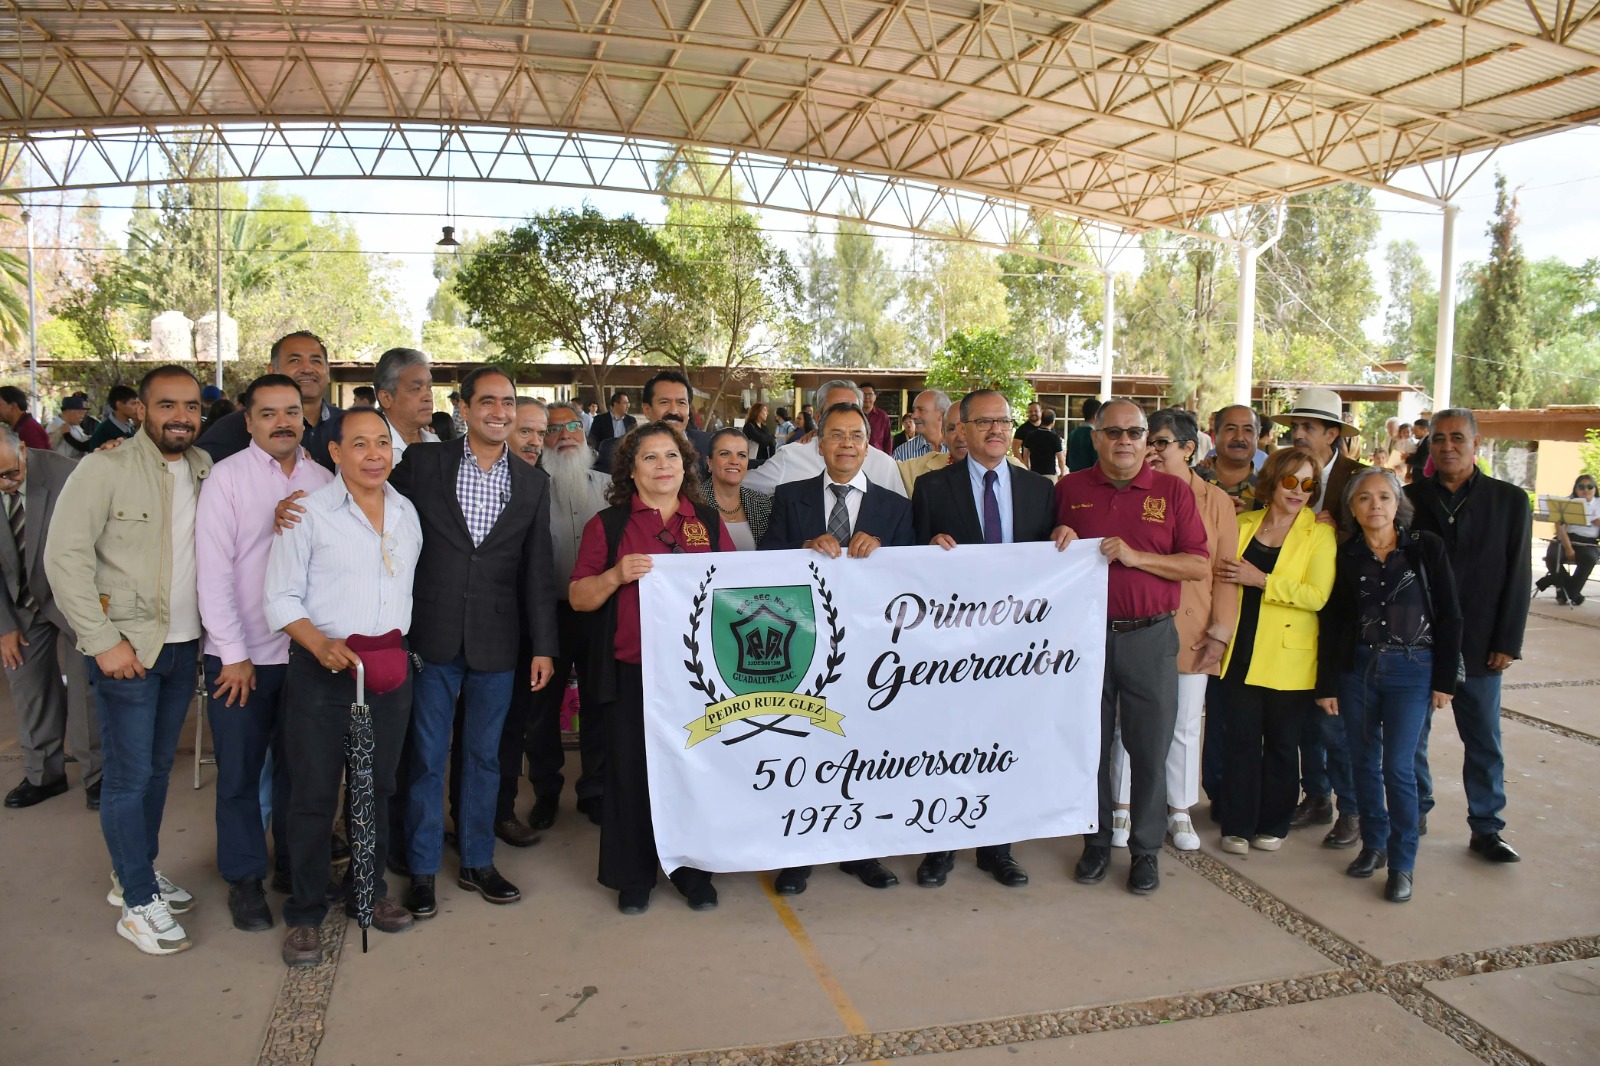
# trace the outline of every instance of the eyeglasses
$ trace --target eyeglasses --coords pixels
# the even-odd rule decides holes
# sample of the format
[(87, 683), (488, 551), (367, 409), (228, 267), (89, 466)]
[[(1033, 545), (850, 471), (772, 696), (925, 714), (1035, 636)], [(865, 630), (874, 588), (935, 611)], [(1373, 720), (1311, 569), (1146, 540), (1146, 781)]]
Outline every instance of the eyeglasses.
[(1293, 475), (1285, 475), (1280, 481), (1281, 487), (1287, 490), (1293, 490), (1297, 485), (1303, 492), (1310, 493), (1315, 489), (1317, 482), (1314, 477), (1298, 478)]
[(975, 426), (982, 432), (987, 432), (995, 428), (1004, 427), (1008, 430), (1012, 428), (1009, 418), (993, 417), (977, 417), (969, 420), (967, 424)]
[(830, 443), (837, 444), (841, 443), (864, 444), (868, 439), (867, 435), (860, 431), (851, 432), (839, 431), (829, 431), (824, 438)]
[(19, 484), (24, 480), (25, 474), (25, 467), (20, 465), (7, 471), (0, 472), (0, 482), (11, 484)]
[(547, 430), (548, 433), (552, 433), (564, 431), (569, 432), (580, 432), (583, 428), (583, 424), (581, 420), (574, 420), (566, 422), (552, 423)]
[(1127, 427), (1110, 426), (1094, 430), (1113, 441), (1118, 441), (1126, 437), (1131, 441), (1136, 442), (1143, 438), (1147, 431), (1146, 427), (1139, 426)]
[(670, 552), (674, 554), (681, 553), (686, 553), (686, 549), (674, 539), (668, 531), (664, 528), (655, 534), (655, 539), (668, 548)]
[(1161, 437), (1150, 437), (1147, 442), (1148, 447), (1158, 452), (1164, 452), (1166, 448), (1176, 443), (1176, 439)]

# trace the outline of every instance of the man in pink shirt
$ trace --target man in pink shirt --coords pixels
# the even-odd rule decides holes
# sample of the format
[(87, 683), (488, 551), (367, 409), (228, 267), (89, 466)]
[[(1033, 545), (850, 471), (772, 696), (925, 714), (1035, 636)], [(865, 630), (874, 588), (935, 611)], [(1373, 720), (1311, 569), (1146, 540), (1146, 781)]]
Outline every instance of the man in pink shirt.
[(216, 813), (218, 865), (229, 886), (229, 908), (235, 927), (246, 932), (270, 930), (274, 921), (262, 887), (268, 869), (259, 784), (269, 745), (274, 753), (272, 807), (275, 865), (274, 887), (286, 891), (289, 883), (287, 834), (288, 774), (283, 752), (280, 701), (288, 660), (289, 637), (268, 625), (264, 608), (264, 582), (277, 502), (297, 491), (314, 492), (333, 478), (300, 447), (304, 424), (299, 384), (282, 374), (268, 374), (254, 381), (245, 394), (245, 419), (251, 442), (245, 449), (215, 464), (199, 498), (195, 528), (199, 608), (205, 631), (204, 662), (209, 718), (217, 762)]

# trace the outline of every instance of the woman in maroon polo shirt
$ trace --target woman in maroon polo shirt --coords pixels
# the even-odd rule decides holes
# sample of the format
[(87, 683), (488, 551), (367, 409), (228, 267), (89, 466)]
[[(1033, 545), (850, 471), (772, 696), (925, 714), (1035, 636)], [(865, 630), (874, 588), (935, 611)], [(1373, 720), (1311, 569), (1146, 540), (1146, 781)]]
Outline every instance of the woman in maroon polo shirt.
[[(569, 591), (569, 601), (577, 612), (602, 612), (588, 669), (590, 682), (600, 701), (598, 719), (605, 722), (605, 788), (601, 825), (599, 882), (619, 893), (619, 909), (626, 915), (647, 911), (658, 868), (649, 800), (644, 730), (638, 580), (652, 568), (652, 555), (733, 550), (730, 533), (706, 499), (694, 473), (697, 455), (675, 424), (660, 421), (637, 426), (617, 446), (607, 498), (612, 506), (591, 519), (584, 529)], [(683, 866), (669, 875), (692, 909), (707, 910), (717, 906), (717, 893), (707, 872)]]

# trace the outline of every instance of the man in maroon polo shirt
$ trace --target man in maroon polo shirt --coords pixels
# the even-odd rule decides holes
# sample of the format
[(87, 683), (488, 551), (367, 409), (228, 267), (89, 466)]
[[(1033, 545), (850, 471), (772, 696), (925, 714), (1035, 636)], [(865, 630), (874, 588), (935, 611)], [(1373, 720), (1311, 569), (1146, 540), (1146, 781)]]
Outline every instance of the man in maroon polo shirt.
[(1182, 581), (1206, 578), (1209, 554), (1206, 533), (1189, 486), (1174, 476), (1152, 470), (1145, 461), (1147, 423), (1142, 409), (1129, 400), (1113, 400), (1100, 407), (1092, 437), (1099, 462), (1063, 478), (1055, 485), (1056, 542), (1102, 537), (1101, 552), (1111, 561), (1108, 583), (1108, 625), (1102, 693), (1098, 832), (1085, 838), (1085, 849), (1074, 871), (1078, 883), (1091, 884), (1104, 880), (1109, 864), (1113, 799), (1110, 770), (1113, 739), (1119, 718), (1131, 772), (1130, 891), (1144, 895), (1159, 888), (1158, 855), (1165, 831), (1166, 799), (1163, 768), (1176, 722), (1178, 637), (1174, 619)]

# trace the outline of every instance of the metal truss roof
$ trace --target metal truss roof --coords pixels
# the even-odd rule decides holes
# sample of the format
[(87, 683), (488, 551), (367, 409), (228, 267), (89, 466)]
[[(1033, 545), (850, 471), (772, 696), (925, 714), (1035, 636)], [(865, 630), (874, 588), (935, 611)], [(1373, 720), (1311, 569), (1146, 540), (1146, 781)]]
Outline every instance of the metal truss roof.
[[(969, 203), (1047, 210), (1129, 229), (1189, 229), (1204, 215), (1340, 180), (1389, 189), (1399, 171), (1427, 163), (1431, 195), (1398, 190), (1438, 202), (1460, 185), (1459, 156), (1600, 118), (1600, 0), (703, 0), (228, 0), (208, 4), (125, 0), (6, 0), (0, 11), (0, 66), (0, 149), (14, 185), (62, 187), (164, 179), (148, 169), (175, 130), (198, 126), (216, 131), (241, 176), (445, 176), (514, 180), (552, 180), (558, 162), (589, 167), (584, 183), (607, 187), (611, 171), (660, 146), (705, 147), (727, 160), (820, 182), (869, 182), (866, 205), (929, 186)], [(588, 140), (612, 147), (578, 158)]]

